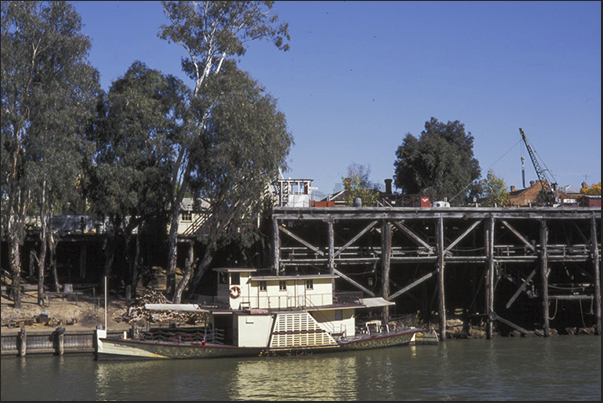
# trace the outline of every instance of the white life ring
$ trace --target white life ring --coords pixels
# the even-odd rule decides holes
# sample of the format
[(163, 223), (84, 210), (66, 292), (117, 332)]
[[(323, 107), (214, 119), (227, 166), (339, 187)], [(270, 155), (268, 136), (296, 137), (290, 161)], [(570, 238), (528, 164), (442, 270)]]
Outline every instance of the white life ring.
[(240, 287), (236, 286), (234, 286), (230, 288), (230, 294), (231, 298), (235, 299), (241, 296), (241, 291)]

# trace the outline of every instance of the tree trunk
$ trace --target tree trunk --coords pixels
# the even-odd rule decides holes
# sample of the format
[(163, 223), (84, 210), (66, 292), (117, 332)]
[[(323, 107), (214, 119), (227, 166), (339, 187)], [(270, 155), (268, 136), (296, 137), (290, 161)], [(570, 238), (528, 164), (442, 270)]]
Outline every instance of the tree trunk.
[(191, 289), (195, 291), (201, 282), (202, 278), (209, 267), (213, 259), (212, 254), (207, 248), (201, 261), (197, 266), (197, 268)]
[(20, 243), (17, 235), (13, 235), (11, 246), (10, 255), (10, 263), (12, 275), (12, 287), (10, 296), (14, 303), (14, 308), (21, 308), (20, 283), (20, 276), (21, 266), (20, 251), (21, 253)]
[(57, 233), (51, 232), (51, 236), (50, 247), (51, 245), (50, 254), (50, 260), (52, 268), (54, 288), (56, 292), (59, 292), (61, 286), (59, 280), (57, 266), (57, 254), (56, 252), (59, 240), (59, 237)]
[(192, 277), (193, 272), (195, 267), (198, 263), (198, 259), (194, 259), (194, 244), (192, 241), (189, 246), (188, 257), (184, 275), (177, 287), (175, 291), (174, 296), (172, 301), (176, 304), (180, 304), (184, 290)]
[(42, 233), (40, 234), (41, 243), (38, 261), (38, 305), (43, 307), (44, 295), (45, 266), (47, 249), (47, 242), (46, 235), (41, 235), (46, 232), (46, 225), (43, 223)]
[(24, 237), (25, 227), (25, 220), (27, 209), (27, 204), (19, 191), (17, 194), (10, 202), (12, 207), (8, 221), (8, 234), (10, 246), (9, 257), (9, 262), (12, 280), (12, 286), (10, 296), (14, 303), (14, 308), (21, 308), (21, 244)]
[[(128, 265), (127, 276), (124, 276), (124, 283), (130, 286), (133, 296), (135, 293), (138, 276), (138, 271), (140, 255), (140, 238), (143, 224), (141, 223), (137, 224), (131, 220), (131, 224), (126, 228), (125, 237), (125, 250), (124, 255)], [(131, 252), (130, 253), (133, 237), (134, 239), (134, 252), (132, 257)], [(138, 227), (138, 231), (134, 236), (133, 232), (137, 225)]]
[(60, 292), (60, 285), (58, 276), (57, 265), (57, 253), (56, 253), (59, 241), (59, 236), (58, 232), (59, 231), (55, 232), (52, 223), (53, 212), (50, 212), (48, 219), (49, 224), (47, 228), (48, 234), (48, 243), (50, 247), (50, 263), (52, 267), (53, 279), (55, 292)]
[[(112, 270), (114, 262), (115, 254), (116, 249), (117, 245), (118, 234), (121, 229), (122, 219), (118, 216), (114, 216), (111, 221), (112, 230), (107, 236), (105, 246), (103, 247), (105, 258), (105, 264), (103, 269), (102, 276), (107, 278), (109, 281)], [(104, 293), (104, 285), (102, 286), (103, 291)]]
[[(105, 262), (103, 269), (102, 276), (103, 277), (109, 278), (110, 276), (113, 264), (115, 252), (115, 248), (116, 240), (114, 235), (109, 235), (106, 239), (106, 244), (104, 248)], [(103, 284), (102, 289), (104, 293), (104, 282)]]
[(168, 297), (173, 294), (175, 287), (175, 279), (177, 260), (177, 229), (179, 220), (180, 208), (180, 203), (176, 200), (177, 207), (172, 208), (172, 217), (169, 235), (168, 240), (169, 245), (168, 260), (168, 271), (166, 289), (166, 293)]
[(114, 258), (115, 250), (115, 246), (116, 240), (111, 238), (107, 238), (107, 244), (105, 250), (105, 264), (103, 268), (103, 277), (108, 277), (110, 276)]
[[(197, 268), (191, 288), (191, 290), (196, 290), (213, 259), (213, 253), (218, 249), (218, 240), (222, 231), (226, 231), (228, 227), (232, 222), (235, 216), (240, 213), (240, 211), (245, 206), (237, 202), (234, 206), (231, 206), (229, 212), (221, 219), (217, 219), (212, 222), (212, 230), (210, 235), (211, 239), (206, 248), (202, 259)], [(216, 212), (211, 216), (216, 216)]]
[[(189, 160), (187, 163), (186, 169), (181, 181), (179, 189), (175, 193), (175, 200), (173, 200), (172, 211), (172, 217), (169, 236), (168, 240), (169, 244), (168, 263), (168, 271), (166, 293), (169, 299), (173, 298), (176, 288), (175, 280), (177, 264), (177, 237), (179, 218), (181, 208), (181, 204), (187, 187), (192, 165)], [(173, 180), (173, 186), (176, 186), (177, 181)], [(173, 175), (176, 177), (177, 173)]]
[(132, 281), (132, 296), (135, 297), (137, 296), (137, 287), (139, 275), (139, 271), (141, 255), (141, 235), (140, 228), (136, 236), (135, 253), (132, 270), (131, 283)]
[(42, 307), (44, 306), (44, 289), (45, 271), (47, 248), (47, 223), (48, 225), (46, 210), (46, 180), (43, 184), (40, 217), (41, 222), (40, 241), (41, 241), (38, 262), (38, 305)]

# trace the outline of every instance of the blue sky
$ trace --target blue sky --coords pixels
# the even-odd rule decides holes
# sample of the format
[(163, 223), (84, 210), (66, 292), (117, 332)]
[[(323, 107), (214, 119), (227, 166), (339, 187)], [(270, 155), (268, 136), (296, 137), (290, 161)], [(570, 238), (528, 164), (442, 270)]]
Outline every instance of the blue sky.
[[(395, 152), (407, 133), (418, 136), (432, 116), (442, 122), (459, 120), (474, 137), (474, 153), (480, 164), (484, 178), (490, 168), (509, 186), (522, 187), (520, 155), (525, 155), (526, 181), (537, 179), (534, 168), (521, 142), (519, 127), (523, 129), (542, 162), (561, 186), (601, 182), (601, 2), (395, 2), (315, 2), (277, 1), (273, 9), (289, 24), (291, 50), (281, 52), (268, 41), (252, 43), (238, 65), (262, 84), (278, 101), (278, 107), (285, 115), (295, 143), (288, 158), (288, 177), (314, 179), (315, 193), (328, 194), (336, 190), (352, 162), (371, 167), (371, 181), (381, 183), (394, 175)], [(179, 77), (192, 86), (193, 82), (181, 72), (180, 58), (185, 55), (180, 47), (158, 38), (159, 25), (167, 23), (160, 2), (76, 2), (74, 6), (83, 19), (83, 33), (91, 37), (92, 47), (89, 60), (100, 72), (102, 89), (108, 90), (112, 82), (124, 74), (133, 61), (140, 60), (150, 67)]]

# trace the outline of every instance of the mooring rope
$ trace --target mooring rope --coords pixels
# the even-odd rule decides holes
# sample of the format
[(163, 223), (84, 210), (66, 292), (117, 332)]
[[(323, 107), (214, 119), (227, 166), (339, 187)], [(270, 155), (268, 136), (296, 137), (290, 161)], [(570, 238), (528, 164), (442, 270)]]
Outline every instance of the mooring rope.
[(582, 306), (581, 299), (579, 299), (580, 310), (582, 322), (583, 324), (583, 328), (587, 329), (586, 328), (586, 327), (583, 315), (583, 311)]
[(556, 297), (555, 302), (556, 300), (555, 308), (555, 312), (552, 318), (550, 317), (547, 319), (551, 320), (555, 319), (558, 309), (558, 301), (559, 301)]

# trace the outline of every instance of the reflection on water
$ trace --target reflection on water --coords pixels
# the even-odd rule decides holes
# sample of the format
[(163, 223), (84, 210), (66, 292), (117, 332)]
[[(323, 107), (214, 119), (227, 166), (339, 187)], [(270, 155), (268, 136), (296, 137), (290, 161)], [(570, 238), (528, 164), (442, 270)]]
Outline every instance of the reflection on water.
[(164, 389), (163, 379), (167, 385), (167, 379), (157, 378), (156, 372), (161, 370), (162, 363), (158, 361), (125, 362), (99, 362), (94, 366), (95, 372), (95, 395), (98, 400), (128, 399), (138, 395), (143, 396), (149, 391), (155, 391), (159, 388)]
[(229, 398), (223, 394), (223, 380), (228, 377), (237, 361), (236, 359), (194, 360), (169, 360), (94, 362), (96, 380), (95, 385), (96, 390), (95, 399), (101, 400), (224, 400)]
[(352, 355), (328, 354), (330, 355), (293, 357), (277, 357), (239, 361), (227, 388), (231, 391), (230, 400), (357, 400), (358, 369), (356, 356)]
[(2, 377), (1, 400), (249, 400), (360, 400), (364, 401), (401, 400), (601, 400), (601, 338), (592, 336), (451, 341), (434, 346), (407, 346), (375, 350), (295, 357), (274, 357), (126, 362), (97, 362), (90, 356), (37, 356), (2, 358)]

